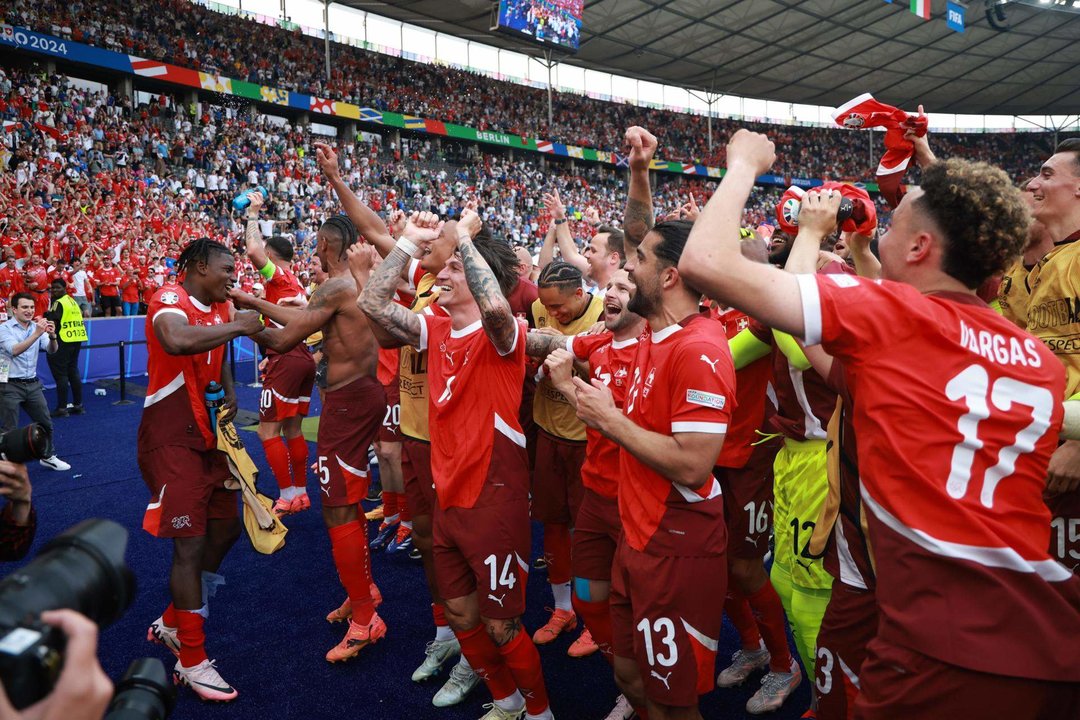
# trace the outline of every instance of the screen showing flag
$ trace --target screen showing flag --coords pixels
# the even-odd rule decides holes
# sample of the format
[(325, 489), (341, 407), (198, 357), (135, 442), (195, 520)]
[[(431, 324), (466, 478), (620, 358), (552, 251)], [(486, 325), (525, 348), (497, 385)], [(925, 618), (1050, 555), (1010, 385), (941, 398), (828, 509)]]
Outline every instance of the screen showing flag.
[(584, 0), (499, 0), (496, 29), (520, 36), (524, 36), (539, 43), (556, 46), (575, 52), (579, 46)]

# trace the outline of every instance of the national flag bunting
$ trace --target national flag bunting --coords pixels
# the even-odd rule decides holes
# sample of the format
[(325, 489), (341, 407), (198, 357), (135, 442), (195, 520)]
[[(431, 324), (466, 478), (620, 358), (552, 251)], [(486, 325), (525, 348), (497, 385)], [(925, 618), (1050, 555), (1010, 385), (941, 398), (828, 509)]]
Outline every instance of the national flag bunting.
[(263, 101), (276, 104), (287, 105), (289, 100), (288, 95), (288, 91), (286, 90), (264, 86), (260, 86), (260, 96)]
[(363, 107), (360, 110), (360, 120), (375, 123), (383, 123), (383, 114), (376, 109)]
[(426, 130), (426, 127), (424, 119), (420, 117), (408, 115), (403, 115), (404, 125), (405, 129)]
[(155, 60), (150, 60), (134, 56), (129, 56), (133, 72), (137, 75), (145, 77), (156, 77), (168, 74), (168, 69), (165, 64)]
[(199, 72), (200, 87), (205, 90), (228, 94), (232, 94), (231, 82), (230, 78)]
[(327, 99), (310, 96), (310, 111), (326, 114), (335, 114), (334, 101)]
[(552, 142), (539, 140), (537, 142), (537, 150), (541, 152), (548, 153), (554, 153), (554, 148)]
[(914, 14), (925, 20), (930, 20), (931, 4), (931, 0), (910, 0), (910, 11)]
[(629, 168), (629, 156), (617, 153), (613, 153), (615, 161), (617, 167)]

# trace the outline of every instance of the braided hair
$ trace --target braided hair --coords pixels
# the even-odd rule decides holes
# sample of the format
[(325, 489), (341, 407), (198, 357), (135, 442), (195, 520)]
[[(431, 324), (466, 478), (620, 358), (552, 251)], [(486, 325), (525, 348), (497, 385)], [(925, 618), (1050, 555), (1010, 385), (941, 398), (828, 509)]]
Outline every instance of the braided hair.
[(545, 288), (553, 287), (564, 293), (573, 292), (583, 287), (583, 275), (582, 271), (567, 261), (561, 260), (555, 260), (548, 264), (541, 272), (537, 280), (538, 287)]
[(346, 215), (339, 214), (329, 218), (320, 226), (319, 230), (333, 232), (339, 238), (340, 244), (339, 259), (343, 259), (346, 255), (346, 250), (358, 241), (358, 233), (356, 228)]
[(179, 257), (175, 269), (178, 275), (184, 272), (192, 265), (199, 262), (209, 262), (211, 253), (223, 253), (231, 256), (232, 254), (228, 247), (209, 238), (203, 237), (192, 241), (184, 248)]

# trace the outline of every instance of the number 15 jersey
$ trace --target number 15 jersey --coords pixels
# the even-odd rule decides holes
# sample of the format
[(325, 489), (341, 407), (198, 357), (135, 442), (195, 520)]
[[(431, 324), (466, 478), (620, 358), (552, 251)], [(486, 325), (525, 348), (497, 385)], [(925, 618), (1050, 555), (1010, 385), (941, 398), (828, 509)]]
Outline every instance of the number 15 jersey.
[(855, 400), (853, 420), (857, 435), (862, 499), (868, 511), (870, 538), (877, 565), (881, 640), (963, 668), (1000, 675), (1063, 681), (1080, 681), (1080, 592), (1080, 580), (1048, 555), (1050, 515), (1042, 499), (1047, 465), (1061, 427), (1064, 374), (1060, 363), (1037, 339), (1017, 328), (973, 296), (957, 293), (924, 295), (907, 285), (836, 276), (799, 276), (807, 345), (817, 344), (845, 363)]

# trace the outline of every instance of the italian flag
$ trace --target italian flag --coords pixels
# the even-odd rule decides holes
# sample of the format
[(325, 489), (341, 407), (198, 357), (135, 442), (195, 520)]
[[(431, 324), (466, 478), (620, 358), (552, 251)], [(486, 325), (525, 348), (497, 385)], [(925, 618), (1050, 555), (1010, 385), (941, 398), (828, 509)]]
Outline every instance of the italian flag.
[(910, 0), (910, 11), (914, 14), (926, 20), (930, 20), (930, 6), (931, 0)]

